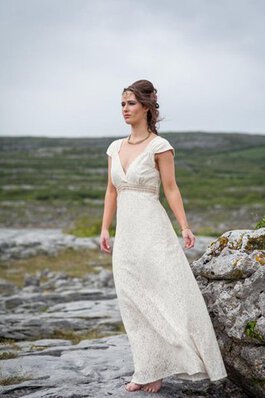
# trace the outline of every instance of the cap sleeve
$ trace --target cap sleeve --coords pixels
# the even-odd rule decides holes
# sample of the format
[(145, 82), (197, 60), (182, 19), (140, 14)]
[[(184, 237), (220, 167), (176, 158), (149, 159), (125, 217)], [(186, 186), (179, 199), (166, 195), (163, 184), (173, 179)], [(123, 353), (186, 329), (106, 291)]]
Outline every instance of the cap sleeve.
[(106, 154), (110, 156), (111, 158), (113, 155), (116, 143), (116, 141), (112, 141), (110, 145), (108, 147), (106, 151)]
[(170, 144), (168, 140), (162, 137), (160, 137), (161, 139), (154, 143), (153, 149), (153, 153), (160, 153), (168, 150), (172, 150), (173, 154), (174, 157), (175, 155), (175, 151), (174, 147)]

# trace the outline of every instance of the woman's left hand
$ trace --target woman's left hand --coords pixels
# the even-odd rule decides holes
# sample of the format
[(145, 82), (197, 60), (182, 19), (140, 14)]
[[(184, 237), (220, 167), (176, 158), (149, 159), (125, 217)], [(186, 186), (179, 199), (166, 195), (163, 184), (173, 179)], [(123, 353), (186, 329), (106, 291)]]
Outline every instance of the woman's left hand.
[(192, 248), (194, 246), (195, 242), (195, 237), (190, 229), (186, 228), (187, 229), (182, 230), (182, 234), (184, 241), (184, 248)]

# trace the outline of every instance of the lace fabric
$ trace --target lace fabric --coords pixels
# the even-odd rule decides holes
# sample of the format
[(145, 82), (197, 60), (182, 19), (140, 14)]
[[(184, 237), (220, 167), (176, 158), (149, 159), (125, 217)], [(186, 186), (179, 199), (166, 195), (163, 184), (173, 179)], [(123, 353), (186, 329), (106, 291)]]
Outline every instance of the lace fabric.
[(108, 147), (106, 153), (112, 158), (111, 171), (111, 179), (118, 192), (117, 200), (116, 227), (112, 256), (113, 276), (121, 314), (132, 352), (134, 367), (133, 382), (143, 384), (169, 376), (190, 380), (209, 379), (213, 381), (226, 377), (227, 375), (214, 329), (203, 297), (185, 254), (166, 211), (159, 199), (160, 175), (155, 166), (154, 155), (171, 149), (175, 157), (175, 150), (166, 138), (157, 136), (148, 147), (131, 165), (125, 175), (118, 157), (118, 152), (122, 139), (115, 140)]

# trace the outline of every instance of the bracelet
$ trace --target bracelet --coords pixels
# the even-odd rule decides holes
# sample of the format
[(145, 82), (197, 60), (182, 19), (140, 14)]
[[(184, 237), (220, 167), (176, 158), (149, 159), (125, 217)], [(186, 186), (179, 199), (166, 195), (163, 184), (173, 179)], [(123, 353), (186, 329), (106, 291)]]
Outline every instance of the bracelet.
[(182, 231), (186, 229), (190, 229), (188, 225), (187, 227), (181, 228), (181, 232)]

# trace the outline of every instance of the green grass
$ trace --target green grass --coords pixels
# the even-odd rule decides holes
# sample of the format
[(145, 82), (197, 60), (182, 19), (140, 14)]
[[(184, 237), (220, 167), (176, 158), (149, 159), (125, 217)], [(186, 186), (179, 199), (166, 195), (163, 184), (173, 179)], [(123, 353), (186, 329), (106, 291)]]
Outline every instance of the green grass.
[(5, 377), (5, 378), (0, 376), (0, 385), (6, 386), (8, 385), (19, 384), (25, 381), (30, 380), (34, 377), (33, 376), (27, 375), (28, 376), (24, 375), (26, 376), (13, 376)]
[[(53, 225), (69, 219), (69, 227), (76, 236), (92, 236), (99, 233), (107, 180), (107, 161), (106, 148), (115, 137), (78, 139), (34, 137), (0, 137), (0, 225), (12, 226), (16, 220), (23, 225), (31, 225), (30, 215), (40, 222), (51, 209), (67, 206), (67, 214), (52, 214)], [(249, 226), (252, 220), (251, 212), (255, 212), (254, 225), (265, 214), (261, 214), (265, 198), (264, 174), (265, 170), (265, 136), (258, 135), (192, 132), (188, 133), (172, 133), (160, 134), (169, 140), (176, 150), (175, 161), (176, 181), (180, 189), (187, 213), (207, 214), (207, 223), (196, 228), (219, 230), (216, 226), (217, 213), (212, 211), (217, 205), (223, 209), (222, 217), (234, 226), (237, 222), (233, 215), (235, 210), (239, 211), (243, 207), (249, 208)], [(42, 206), (44, 210), (35, 214), (35, 209)], [(163, 192), (161, 189), (161, 198), (164, 204)], [(73, 207), (80, 210), (71, 213)], [(112, 228), (111, 235), (115, 234)]]
[[(91, 223), (91, 218), (88, 216), (83, 216), (76, 220), (75, 219), (75, 223), (74, 227), (66, 229), (65, 230), (66, 233), (69, 233), (78, 237), (94, 237), (100, 235), (101, 231), (102, 224), (101, 220), (96, 221), (93, 223)], [(109, 229), (110, 238), (111, 236), (112, 238), (115, 234), (115, 227), (111, 226)]]
[(80, 341), (85, 340), (96, 339), (108, 336), (120, 334), (125, 332), (124, 326), (122, 322), (121, 322), (117, 324), (110, 324), (113, 330), (110, 334), (109, 331), (107, 334), (98, 330), (94, 329), (86, 332), (77, 332), (70, 330), (65, 330), (57, 329), (55, 330), (50, 338), (59, 339), (63, 339), (71, 341), (74, 344), (78, 344)]
[(263, 228), (265, 228), (265, 215), (256, 225), (256, 229)]
[[(99, 250), (80, 249), (76, 250), (69, 248), (66, 249), (62, 250), (55, 255), (50, 256), (44, 255), (39, 255), (25, 259), (18, 259), (3, 261), (0, 262), (0, 279), (2, 278), (14, 283), (20, 287), (24, 286), (24, 276), (26, 273), (30, 274), (34, 274), (38, 271), (41, 271), (48, 268), (50, 271), (57, 272), (63, 272), (72, 277), (82, 277), (87, 274), (93, 272), (99, 272), (95, 269), (99, 263), (111, 271), (111, 262), (109, 256), (99, 252)], [(45, 282), (45, 278), (44, 276), (40, 282)], [(9, 272), (14, 269), (18, 272)]]
[(246, 335), (250, 337), (258, 340), (262, 343), (264, 343), (264, 339), (262, 335), (255, 329), (257, 321), (255, 320), (251, 320), (253, 321), (248, 321), (245, 327), (245, 329), (244, 331)]
[(5, 352), (0, 353), (0, 360), (12, 359), (18, 357), (18, 354), (10, 351), (8, 353), (7, 351)]

